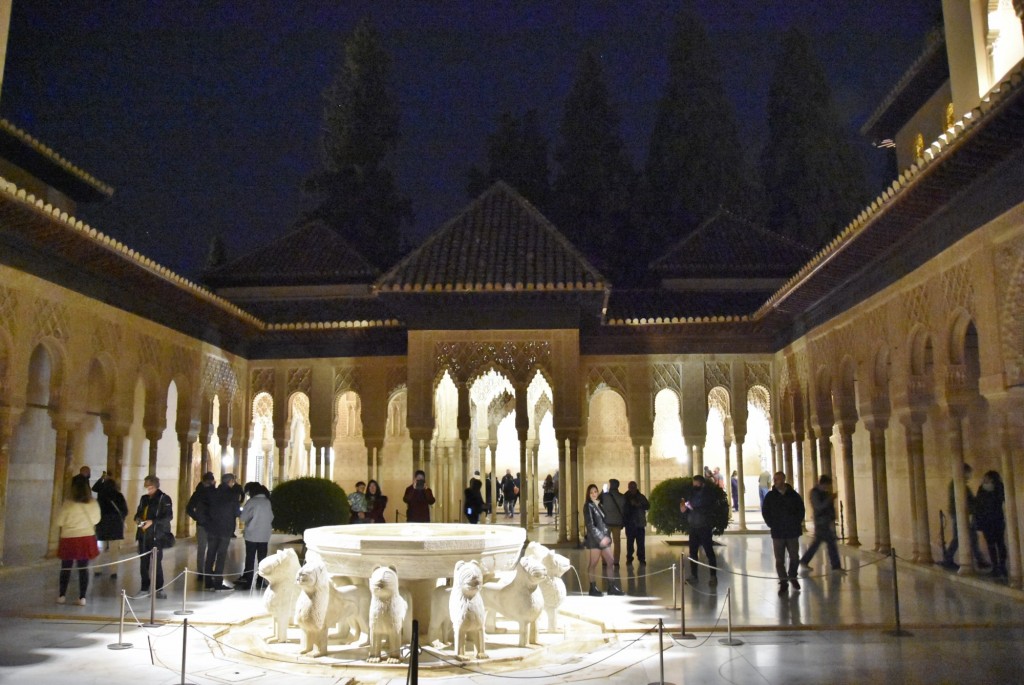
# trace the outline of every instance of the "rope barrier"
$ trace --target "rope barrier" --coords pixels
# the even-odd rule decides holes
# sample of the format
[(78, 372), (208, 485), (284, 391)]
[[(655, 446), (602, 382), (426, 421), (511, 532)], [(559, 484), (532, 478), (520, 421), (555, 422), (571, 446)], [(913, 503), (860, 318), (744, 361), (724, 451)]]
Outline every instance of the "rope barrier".
[[(284, 659), (276, 658), (262, 654), (255, 654), (241, 649), (222, 641), (211, 635), (205, 633), (193, 625), (189, 625), (188, 628), (198, 633), (207, 640), (219, 646), (250, 657), (280, 663), (290, 664), (305, 663), (299, 660), (304, 655), (297, 655), (290, 659)], [(365, 659), (355, 659), (351, 660), (336, 660), (331, 662), (331, 665), (362, 663)]]
[[(759, 579), (778, 581), (778, 577), (774, 575), (770, 576), (738, 571), (728, 567), (717, 566), (713, 566), (697, 559), (693, 559), (689, 557), (684, 557), (685, 561), (713, 571), (727, 573), (734, 576)], [(842, 569), (843, 573), (838, 575), (843, 575), (851, 571), (856, 571), (869, 566), (877, 565), (889, 558), (886, 555), (878, 559), (859, 564), (851, 568)], [(815, 575), (808, 574), (801, 577), (808, 579), (813, 579), (833, 577), (837, 575), (835, 570)]]

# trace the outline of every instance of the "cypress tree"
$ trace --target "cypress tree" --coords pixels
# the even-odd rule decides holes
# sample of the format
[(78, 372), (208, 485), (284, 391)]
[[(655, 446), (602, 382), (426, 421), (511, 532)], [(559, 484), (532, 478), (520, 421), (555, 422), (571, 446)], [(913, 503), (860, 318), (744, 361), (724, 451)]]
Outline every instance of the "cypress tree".
[(546, 213), (550, 202), (549, 142), (541, 130), (536, 110), (530, 109), (519, 119), (507, 111), (500, 116), (496, 131), (488, 136), (487, 143), (488, 168), (484, 172), (474, 165), (468, 173), (467, 194), (474, 199), (498, 180), (503, 180), (514, 188), (541, 211)]
[(385, 268), (401, 253), (401, 227), (412, 222), (411, 202), (399, 194), (389, 163), (400, 141), (398, 107), (390, 85), (390, 61), (369, 21), (364, 18), (345, 43), (343, 64), (335, 80), (324, 93), (325, 104), (322, 143), (323, 170), (307, 179), (303, 187), (320, 200), (317, 206), (308, 213), (308, 218), (319, 218), (343, 235), (368, 259), (379, 267)]
[(658, 108), (651, 139), (645, 173), (649, 197), (647, 217), (654, 237), (662, 244), (671, 244), (688, 233), (722, 207), (741, 215), (750, 215), (756, 187), (745, 164), (733, 108), (725, 94), (718, 65), (705, 29), (696, 15), (684, 9), (678, 17), (668, 56), (668, 80)]
[(841, 124), (820, 62), (814, 55), (806, 37), (798, 29), (790, 29), (784, 36), (769, 92), (768, 105), (768, 141), (762, 157), (764, 183), (768, 205), (767, 226), (816, 250), (821, 247), (851, 221), (868, 199), (862, 163), (855, 153)]

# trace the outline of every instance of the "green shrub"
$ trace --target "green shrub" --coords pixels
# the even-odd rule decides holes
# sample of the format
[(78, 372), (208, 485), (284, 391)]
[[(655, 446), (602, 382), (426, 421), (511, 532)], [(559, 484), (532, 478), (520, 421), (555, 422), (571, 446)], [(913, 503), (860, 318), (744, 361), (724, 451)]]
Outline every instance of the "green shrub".
[(340, 486), (328, 479), (312, 477), (304, 477), (280, 483), (273, 489), (271, 499), (273, 515), (273, 528), (284, 533), (302, 535), (307, 528), (313, 528), (322, 526), (346, 524), (350, 521), (350, 509), (346, 494)]
[[(658, 484), (649, 495), (650, 507), (648, 519), (658, 532), (663, 534), (688, 533), (688, 518), (680, 513), (679, 503), (682, 498), (690, 499), (693, 492), (691, 477), (679, 477), (668, 479)], [(729, 506), (726, 493), (714, 483), (707, 481), (704, 487), (709, 489), (714, 501), (714, 507), (709, 514), (713, 535), (720, 535), (725, 531), (729, 520)]]

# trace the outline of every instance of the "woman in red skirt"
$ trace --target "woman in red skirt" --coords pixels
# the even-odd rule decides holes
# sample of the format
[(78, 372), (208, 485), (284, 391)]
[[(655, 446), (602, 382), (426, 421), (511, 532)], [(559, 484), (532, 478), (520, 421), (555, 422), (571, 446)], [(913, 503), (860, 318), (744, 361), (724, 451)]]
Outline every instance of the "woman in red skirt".
[(73, 564), (77, 565), (79, 572), (79, 598), (76, 604), (84, 606), (89, 577), (88, 570), (89, 560), (97, 557), (99, 553), (94, 528), (101, 518), (101, 512), (98, 503), (93, 499), (87, 480), (72, 478), (70, 500), (63, 504), (58, 515), (58, 524), (60, 528), (60, 539), (58, 549), (58, 556), (61, 560), (58, 604), (64, 604)]

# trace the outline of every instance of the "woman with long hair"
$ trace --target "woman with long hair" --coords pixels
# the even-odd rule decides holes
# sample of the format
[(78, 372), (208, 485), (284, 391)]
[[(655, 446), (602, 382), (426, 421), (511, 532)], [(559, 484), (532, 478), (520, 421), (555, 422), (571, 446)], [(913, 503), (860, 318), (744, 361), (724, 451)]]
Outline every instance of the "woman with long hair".
[(101, 521), (101, 512), (99, 504), (94, 500), (87, 479), (72, 478), (70, 500), (63, 504), (58, 514), (57, 522), (60, 532), (58, 555), (61, 561), (58, 603), (64, 604), (73, 564), (78, 567), (79, 585), (79, 598), (76, 603), (85, 606), (89, 579), (88, 566), (89, 560), (97, 557), (99, 553), (95, 531), (95, 525)]
[(386, 523), (384, 516), (388, 501), (388, 498), (381, 492), (380, 487), (377, 481), (372, 479), (367, 483), (366, 494), (367, 508), (366, 521), (372, 523)]
[[(604, 594), (598, 589), (594, 579), (599, 558), (603, 557), (605, 565), (611, 569), (615, 568), (611, 548), (611, 539), (604, 513), (599, 502), (600, 491), (594, 483), (587, 486), (587, 500), (584, 506), (584, 519), (586, 532), (583, 546), (589, 550), (588, 574), (590, 579), (589, 596), (599, 597)], [(624, 595), (616, 580), (606, 578), (606, 592), (610, 595)]]

